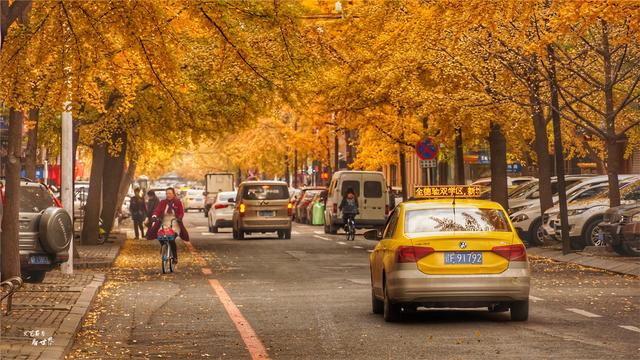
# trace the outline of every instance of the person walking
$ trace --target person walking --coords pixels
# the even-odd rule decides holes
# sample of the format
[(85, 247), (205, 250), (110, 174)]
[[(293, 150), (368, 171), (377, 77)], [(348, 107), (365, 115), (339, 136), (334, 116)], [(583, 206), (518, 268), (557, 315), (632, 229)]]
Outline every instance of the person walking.
[(153, 215), (154, 210), (156, 209), (159, 203), (159, 199), (156, 195), (154, 190), (149, 190), (147, 193), (146, 214), (147, 220), (149, 224), (151, 223), (151, 219)]
[(141, 191), (140, 188), (135, 188), (134, 192), (134, 196), (131, 198), (129, 210), (134, 224), (135, 239), (140, 239), (141, 236), (144, 237), (144, 228), (143, 224), (145, 220), (147, 213), (146, 207), (144, 199), (140, 194)]

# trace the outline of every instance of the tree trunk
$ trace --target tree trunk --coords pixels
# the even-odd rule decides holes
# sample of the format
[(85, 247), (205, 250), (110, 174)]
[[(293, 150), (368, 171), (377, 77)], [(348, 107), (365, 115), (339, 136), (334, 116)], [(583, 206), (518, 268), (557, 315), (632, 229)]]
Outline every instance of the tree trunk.
[(614, 109), (614, 101), (613, 82), (612, 75), (613, 71), (612, 54), (610, 49), (608, 33), (608, 26), (606, 21), (602, 20), (602, 48), (601, 52), (603, 57), (604, 85), (605, 113), (607, 156), (607, 171), (609, 187), (609, 193), (610, 207), (615, 207), (620, 205), (620, 193), (618, 177), (620, 164), (619, 159), (620, 146), (618, 145), (615, 127), (616, 113)]
[(127, 137), (125, 132), (113, 135), (112, 140), (120, 140), (122, 144), (117, 155), (112, 155), (109, 151), (106, 152), (103, 175), (102, 208), (101, 216), (107, 236), (111, 232), (118, 208), (118, 200), (117, 196), (124, 171), (126, 155), (126, 143)]
[(37, 139), (38, 130), (39, 112), (39, 108), (29, 110), (29, 120), (35, 122), (34, 126), (28, 131), (27, 136), (27, 142), (25, 156), (24, 161), (24, 165), (27, 178), (35, 180), (36, 176), (37, 155), (38, 137)]
[(490, 126), (490, 134), (489, 138), (490, 146), (491, 168), (491, 194), (492, 200), (502, 205), (505, 209), (509, 209), (508, 200), (507, 169), (506, 150), (507, 152), (506, 140), (499, 124), (493, 122)]
[(459, 185), (465, 185), (466, 181), (465, 179), (464, 158), (463, 142), (462, 133), (462, 128), (456, 128), (455, 145), (455, 183)]
[(15, 276), (20, 276), (19, 233), (19, 216), (21, 165), (22, 135), (24, 113), (13, 108), (10, 109), (8, 132), (8, 152), (6, 160), (5, 195), (5, 200), (3, 208), (1, 242), (0, 248), (1, 258), (1, 267), (2, 281)]
[(137, 167), (137, 159), (131, 159), (128, 166), (126, 171), (123, 174), (122, 179), (119, 186), (118, 195), (118, 202), (117, 200), (118, 207), (121, 207), (124, 201), (124, 199), (133, 180)]
[(84, 245), (94, 245), (98, 244), (99, 228), (99, 221), (101, 208), (102, 190), (102, 183), (106, 153), (106, 144), (94, 144), (92, 147), (92, 162), (89, 191), (85, 208), (81, 240)]
[(535, 135), (534, 147), (537, 158), (539, 186), (539, 198), (541, 209), (541, 215), (548, 209), (553, 206), (553, 196), (551, 184), (551, 179), (552, 173), (548, 140), (547, 125), (540, 98), (540, 84), (535, 79), (530, 85), (529, 93), (530, 107)]
[(401, 148), (399, 151), (400, 171), (402, 194), (403, 201), (407, 201), (408, 197), (407, 181), (406, 160), (406, 156), (403, 150)]

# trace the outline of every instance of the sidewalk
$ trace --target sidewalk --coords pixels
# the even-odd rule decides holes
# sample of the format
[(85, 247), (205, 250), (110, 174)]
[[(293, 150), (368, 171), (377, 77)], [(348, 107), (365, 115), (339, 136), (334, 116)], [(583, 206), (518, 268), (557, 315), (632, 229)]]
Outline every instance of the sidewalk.
[(527, 249), (527, 253), (532, 256), (536, 256), (548, 258), (556, 261), (576, 264), (623, 274), (636, 276), (640, 276), (640, 258), (636, 257), (624, 257), (609, 251), (605, 248), (599, 247), (588, 247), (581, 251), (573, 252), (563, 256), (561, 247), (555, 246), (553, 247), (535, 247)]
[(63, 274), (57, 270), (48, 273), (43, 283), (37, 284), (26, 284), (14, 295), (12, 311), (9, 315), (5, 315), (3, 306), (0, 325), (0, 359), (64, 359), (65, 354), (71, 349), (76, 334), (95, 296), (105, 280), (104, 274), (86, 269), (111, 266), (118, 254), (126, 236), (125, 232), (121, 234), (114, 233), (110, 243), (94, 246), (77, 246), (81, 257), (75, 260), (73, 275)]

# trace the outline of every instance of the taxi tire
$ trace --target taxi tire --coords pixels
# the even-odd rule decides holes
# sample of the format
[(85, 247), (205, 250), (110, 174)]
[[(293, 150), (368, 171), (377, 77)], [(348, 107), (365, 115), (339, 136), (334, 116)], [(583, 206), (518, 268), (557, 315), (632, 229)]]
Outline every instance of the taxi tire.
[(375, 297), (373, 288), (373, 286), (371, 290), (372, 302), (372, 312), (375, 314), (383, 314), (384, 310), (384, 301), (380, 300)]
[(384, 295), (383, 308), (383, 317), (386, 322), (396, 322), (401, 320), (402, 312), (402, 307), (398, 304), (392, 303), (388, 296), (386, 283), (385, 279)]
[(237, 232), (237, 236), (238, 240), (244, 240), (245, 238), (245, 232), (241, 229), (240, 228)]
[(517, 301), (510, 304), (510, 315), (512, 321), (527, 321), (529, 314), (529, 300), (523, 301)]

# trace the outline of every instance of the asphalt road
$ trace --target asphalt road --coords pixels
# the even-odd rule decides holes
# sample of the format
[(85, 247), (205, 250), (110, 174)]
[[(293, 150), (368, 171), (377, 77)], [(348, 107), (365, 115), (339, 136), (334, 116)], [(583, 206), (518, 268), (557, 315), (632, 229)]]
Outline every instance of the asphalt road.
[(510, 322), (508, 313), (490, 313), (485, 310), (422, 310), (404, 322), (390, 324), (371, 312), (368, 252), (376, 243), (359, 237), (353, 242), (346, 242), (342, 236), (323, 235), (321, 227), (295, 225), (292, 240), (279, 240), (273, 235), (251, 236), (244, 240), (232, 240), (230, 232), (211, 234), (207, 232), (206, 219), (202, 214), (191, 213), (186, 217), (192, 239), (192, 247), (179, 243), (180, 260), (178, 273), (160, 275), (159, 245), (154, 241), (128, 241), (79, 334), (69, 358), (203, 358), (234, 359), (264, 358), (283, 359), (464, 359), (631, 359), (640, 357), (640, 279), (539, 259), (532, 259), (533, 279), (530, 318), (527, 322)]

